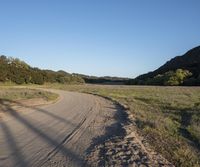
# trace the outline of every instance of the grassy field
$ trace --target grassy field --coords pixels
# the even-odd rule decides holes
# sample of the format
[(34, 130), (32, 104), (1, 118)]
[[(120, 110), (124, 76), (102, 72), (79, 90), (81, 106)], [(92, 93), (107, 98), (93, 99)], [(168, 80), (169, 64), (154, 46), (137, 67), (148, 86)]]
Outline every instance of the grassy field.
[(115, 86), (87, 85), (67, 86), (61, 85), (55, 84), (57, 85), (45, 85), (48, 87), (73, 91), (85, 92), (89, 93), (93, 93), (109, 97), (122, 103), (128, 106), (135, 117), (137, 126), (138, 132), (146, 138), (151, 146), (158, 152), (159, 152), (170, 161), (174, 163), (177, 166), (200, 166), (200, 87), (154, 87), (132, 86)]
[(44, 100), (49, 101), (56, 100), (58, 96), (57, 94), (52, 93), (44, 91), (31, 89), (21, 88), (16, 88), (8, 86), (1, 86), (0, 89), (0, 100), (19, 100), (26, 99), (41, 98), (46, 99)]

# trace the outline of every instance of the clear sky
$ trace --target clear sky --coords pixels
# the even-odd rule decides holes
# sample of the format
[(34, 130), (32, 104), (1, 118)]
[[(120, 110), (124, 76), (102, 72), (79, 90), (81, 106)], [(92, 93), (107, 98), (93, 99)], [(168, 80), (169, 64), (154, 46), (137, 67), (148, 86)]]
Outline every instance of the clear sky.
[(200, 0), (0, 0), (0, 53), (8, 56), (17, 57), (25, 61), (32, 66), (38, 67), (44, 69), (60, 70), (61, 69), (70, 72), (101, 76), (109, 75), (114, 76), (134, 77), (138, 75), (155, 69), (176, 55), (180, 55), (192, 48), (200, 44)]

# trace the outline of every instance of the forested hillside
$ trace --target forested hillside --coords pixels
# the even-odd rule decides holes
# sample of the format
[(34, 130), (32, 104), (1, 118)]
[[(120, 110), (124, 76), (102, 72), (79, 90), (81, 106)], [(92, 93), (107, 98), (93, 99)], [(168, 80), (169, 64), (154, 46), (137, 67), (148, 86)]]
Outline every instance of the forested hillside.
[(18, 84), (30, 84), (28, 83), (37, 84), (44, 84), (45, 82), (54, 83), (58, 83), (69, 84), (74, 83), (78, 84), (80, 83), (84, 83), (84, 81), (81, 77), (70, 74), (64, 71), (59, 71), (57, 72), (49, 70), (42, 70), (38, 68), (34, 68), (29, 65), (23, 61), (20, 60), (16, 58), (9, 58), (3, 55), (1, 56), (0, 57), (0, 82), (12, 82)]
[(165, 63), (165, 64), (156, 70), (152, 72), (138, 76), (138, 77), (132, 80), (129, 80), (128, 84), (132, 84), (151, 85), (200, 85), (200, 46), (199, 46), (192, 49), (186, 53), (182, 56), (178, 56)]

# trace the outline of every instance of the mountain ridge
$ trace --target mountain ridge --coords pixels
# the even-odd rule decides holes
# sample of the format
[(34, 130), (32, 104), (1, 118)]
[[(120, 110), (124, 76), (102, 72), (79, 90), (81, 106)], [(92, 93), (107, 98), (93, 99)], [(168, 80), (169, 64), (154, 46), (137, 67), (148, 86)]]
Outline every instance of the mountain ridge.
[[(179, 69), (179, 68), (188, 70), (193, 73), (193, 74), (196, 78), (200, 73), (200, 46), (198, 46), (188, 51), (183, 55), (179, 56), (177, 56), (168, 61), (163, 65), (157, 69), (151, 72), (141, 75), (135, 78), (142, 79), (146, 77), (154, 77), (156, 75), (161, 74), (170, 70), (174, 70)], [(197, 69), (195, 68), (197, 65)]]
[[(164, 81), (168, 76), (168, 80), (171, 77), (176, 77), (175, 75), (176, 70), (181, 69), (183, 73), (186, 72), (185, 74), (188, 73), (188, 77), (187, 75), (181, 83), (181, 85), (200, 85), (200, 46), (198, 46), (191, 49), (182, 55), (181, 56), (177, 56), (171, 59), (161, 66), (155, 70), (147, 73), (145, 74), (140, 75), (134, 79), (133, 80), (129, 80), (128, 84), (132, 84), (153, 85), (163, 85), (165, 84), (160, 82)], [(169, 72), (171, 72), (171, 76), (169, 76)], [(159, 81), (158, 83), (158, 79), (159, 77)]]

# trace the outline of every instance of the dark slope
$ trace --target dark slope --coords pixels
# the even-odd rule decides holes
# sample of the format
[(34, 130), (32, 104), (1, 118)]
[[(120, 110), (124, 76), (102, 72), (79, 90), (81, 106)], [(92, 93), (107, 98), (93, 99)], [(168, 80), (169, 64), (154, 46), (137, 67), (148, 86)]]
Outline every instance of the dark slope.
[(76, 75), (82, 78), (83, 78), (86, 83), (95, 84), (101, 84), (116, 85), (120, 85), (124, 84), (129, 80), (131, 79), (129, 78), (115, 77), (107, 76), (99, 77), (95, 76), (91, 76), (82, 74), (78, 74), (74, 73), (74, 75)]
[(174, 71), (177, 69), (182, 69), (190, 71), (193, 74), (192, 77), (197, 78), (200, 74), (200, 46), (198, 46), (188, 51), (188, 52), (181, 56), (178, 56), (165, 63), (165, 64), (156, 70), (152, 72), (138, 76), (136, 79), (144, 80), (148, 78), (152, 78), (159, 74), (162, 74), (169, 71)]

